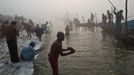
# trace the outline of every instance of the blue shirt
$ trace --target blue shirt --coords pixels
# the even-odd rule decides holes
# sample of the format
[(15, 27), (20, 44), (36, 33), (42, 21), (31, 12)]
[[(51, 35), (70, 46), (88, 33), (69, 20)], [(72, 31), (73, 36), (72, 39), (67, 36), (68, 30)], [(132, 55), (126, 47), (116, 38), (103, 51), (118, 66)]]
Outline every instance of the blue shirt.
[(34, 48), (30, 46), (26, 46), (28, 47), (25, 47), (21, 50), (20, 57), (22, 60), (27, 61), (33, 61), (34, 59), (35, 53), (36, 55)]

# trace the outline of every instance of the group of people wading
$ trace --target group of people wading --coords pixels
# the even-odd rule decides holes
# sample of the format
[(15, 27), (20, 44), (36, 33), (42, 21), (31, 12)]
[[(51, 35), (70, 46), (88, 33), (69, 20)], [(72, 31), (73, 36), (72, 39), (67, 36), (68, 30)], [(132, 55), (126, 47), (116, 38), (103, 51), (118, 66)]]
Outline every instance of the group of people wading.
[[(122, 23), (121, 23), (124, 19), (123, 14), (123, 10), (118, 10), (120, 11), (116, 10), (116, 8), (113, 8), (115, 9), (111, 11), (111, 13), (108, 9), (107, 11), (107, 15), (106, 16), (103, 12), (102, 15), (102, 27), (105, 29), (114, 31), (112, 30), (116, 30), (117, 33), (122, 33)], [(116, 20), (114, 25), (114, 16), (115, 14), (115, 18)]]
[[(0, 38), (6, 38), (6, 40), (9, 51), (11, 62), (12, 63), (17, 63), (21, 60), (20, 59), (18, 52), (17, 40), (17, 36), (18, 38), (21, 34), (22, 36), (21, 32), (26, 31), (27, 37), (33, 37), (35, 35), (37, 36), (40, 41), (41, 41), (42, 34), (45, 33), (47, 34), (49, 32), (47, 28), (48, 28), (48, 23), (46, 20), (46, 24), (42, 24), (42, 26), (38, 26), (40, 25), (38, 23), (36, 27), (31, 19), (30, 18), (28, 22), (27, 22), (23, 20), (18, 20), (18, 18), (15, 18), (14, 21), (10, 21), (6, 20), (4, 21), (0, 21), (0, 31), (1, 35), (0, 33)], [(26, 50), (31, 48), (32, 49), (31, 47), (34, 47), (35, 43), (31, 42), (33, 43), (29, 44), (30, 47), (28, 48), (26, 48), (23, 50), (27, 49)], [(28, 53), (28, 52), (25, 53), (25, 51), (22, 55)], [(23, 35), (22, 37), (24, 37)], [(30, 52), (29, 54), (31, 54)]]
[[(19, 37), (19, 32), (23, 32), (21, 31), (26, 30), (27, 34), (27, 36), (32, 37), (32, 35), (34, 32), (40, 41), (41, 41), (42, 34), (45, 32), (47, 34), (49, 32), (47, 28), (48, 28), (48, 24), (47, 20), (46, 23), (41, 25), (37, 24), (35, 27), (34, 24), (32, 20), (28, 20), (30, 21), (28, 23), (24, 21), (19, 22), (17, 21), (12, 21), (11, 23), (8, 21), (3, 22), (1, 28), (3, 37), (4, 36), (5, 36), (9, 50), (11, 62), (14, 63), (16, 63), (20, 61), (20, 59), (18, 55), (17, 37), (18, 35)], [(48, 58), (52, 68), (53, 74), (54, 75), (59, 75), (58, 66), (58, 61), (59, 55), (64, 56), (74, 53), (75, 53), (75, 49), (71, 48), (73, 47), (68, 47), (65, 49), (62, 48), (62, 41), (64, 41), (65, 36), (70, 36), (70, 32), (73, 28), (73, 25), (71, 21), (69, 26), (68, 24), (65, 29), (65, 34), (62, 32), (58, 32), (57, 35), (57, 39), (52, 43), (49, 54), (48, 53)], [(117, 11), (116, 12), (115, 8), (112, 14), (108, 9), (106, 16), (103, 12), (102, 17), (103, 28), (110, 29), (115, 28), (117, 32), (121, 33), (122, 28), (121, 21), (124, 19), (122, 13), (123, 15), (123, 10)], [(33, 61), (34, 58), (33, 58), (36, 53), (33, 48), (34, 46), (35, 48), (35, 42), (31, 42), (28, 47), (23, 48), (21, 54), (20, 52), (21, 56), (20, 57), (24, 60)], [(91, 28), (91, 29), (94, 28), (95, 25), (94, 18), (95, 17), (92, 13), (91, 15), (91, 19), (88, 19), (86, 23), (80, 23), (79, 19), (75, 18), (74, 19), (73, 23), (74, 23), (76, 29), (79, 26)], [(115, 14), (116, 18), (116, 26), (114, 27), (113, 17), (113, 13)], [(32, 54), (31, 56), (26, 56), (31, 53), (26, 51), (28, 51), (28, 50), (32, 52)], [(24, 54), (28, 54), (26, 55)], [(28, 57), (30, 58), (27, 58)]]

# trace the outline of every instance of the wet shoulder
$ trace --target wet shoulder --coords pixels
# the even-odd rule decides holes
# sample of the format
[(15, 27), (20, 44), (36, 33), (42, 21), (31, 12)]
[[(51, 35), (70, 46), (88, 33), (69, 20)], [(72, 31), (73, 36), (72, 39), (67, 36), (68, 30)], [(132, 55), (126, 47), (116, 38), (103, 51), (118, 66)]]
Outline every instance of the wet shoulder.
[(63, 45), (56, 40), (52, 45), (52, 47), (61, 47)]

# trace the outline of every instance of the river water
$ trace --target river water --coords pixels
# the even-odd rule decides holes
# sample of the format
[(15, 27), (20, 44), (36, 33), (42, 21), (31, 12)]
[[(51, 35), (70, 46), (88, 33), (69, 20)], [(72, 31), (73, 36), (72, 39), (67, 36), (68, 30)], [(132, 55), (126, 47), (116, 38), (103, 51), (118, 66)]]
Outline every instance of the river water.
[[(109, 34), (106, 32), (102, 31), (102, 29), (98, 27), (98, 28), (95, 29), (95, 31), (85, 30), (81, 28), (80, 30), (71, 32), (71, 33), (70, 37), (67, 37), (63, 43), (63, 48), (65, 48), (69, 46), (72, 46), (75, 50), (76, 48), (76, 53), (73, 54), (68, 56), (62, 57), (59, 58), (59, 71), (60, 75), (134, 75), (134, 50), (133, 46), (130, 46), (126, 44), (121, 41), (116, 39), (113, 35)], [(37, 59), (34, 63), (34, 75), (52, 75), (52, 72), (51, 67), (48, 61), (48, 56), (47, 56), (51, 45), (52, 43), (56, 38), (55, 36), (56, 36), (55, 32), (51, 32), (53, 33), (46, 36), (45, 34), (42, 39), (43, 39), (44, 47), (42, 51), (40, 53)]]

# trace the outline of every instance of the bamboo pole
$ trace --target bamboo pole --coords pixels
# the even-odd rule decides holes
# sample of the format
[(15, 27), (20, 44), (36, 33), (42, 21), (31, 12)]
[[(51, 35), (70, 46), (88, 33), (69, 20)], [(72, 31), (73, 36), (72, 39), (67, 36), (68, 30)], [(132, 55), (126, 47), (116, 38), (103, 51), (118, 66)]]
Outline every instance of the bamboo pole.
[(128, 12), (128, 0), (126, 0), (125, 7), (126, 12), (125, 15), (125, 24), (126, 32), (126, 36), (128, 36), (128, 18), (127, 20)]

